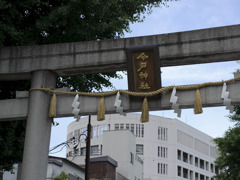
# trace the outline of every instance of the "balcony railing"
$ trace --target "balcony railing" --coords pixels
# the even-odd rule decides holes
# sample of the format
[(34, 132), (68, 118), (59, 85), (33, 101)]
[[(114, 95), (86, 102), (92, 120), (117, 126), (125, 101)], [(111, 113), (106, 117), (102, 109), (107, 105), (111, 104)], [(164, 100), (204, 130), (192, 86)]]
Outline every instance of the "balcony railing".
[(135, 155), (135, 160), (142, 164), (143, 164), (143, 160), (137, 155)]
[[(78, 156), (85, 156), (86, 154), (85, 150), (84, 152), (78, 151), (70, 151), (65, 155), (68, 157), (72, 157), (77, 155)], [(90, 155), (101, 155), (102, 154), (101, 150), (96, 151), (95, 149), (94, 151), (89, 152), (92, 154)]]

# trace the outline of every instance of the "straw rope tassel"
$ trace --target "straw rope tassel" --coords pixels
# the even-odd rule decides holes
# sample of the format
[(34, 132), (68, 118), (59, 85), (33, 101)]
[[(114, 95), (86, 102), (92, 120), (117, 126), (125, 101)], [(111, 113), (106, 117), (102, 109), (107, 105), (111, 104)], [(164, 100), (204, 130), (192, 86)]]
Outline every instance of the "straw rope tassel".
[(50, 104), (49, 113), (49, 117), (52, 118), (56, 117), (56, 101), (57, 101), (56, 97), (56, 93), (54, 93), (52, 97), (52, 99)]
[(149, 120), (149, 110), (147, 98), (146, 96), (143, 101), (142, 108), (141, 121), (142, 123), (150, 121)]
[(105, 118), (105, 110), (104, 97), (102, 97), (100, 101), (99, 108), (98, 106), (97, 120), (100, 121), (104, 120)]
[(197, 89), (196, 92), (195, 100), (194, 105), (194, 113), (197, 114), (201, 114), (203, 112), (202, 107), (202, 101), (199, 89)]

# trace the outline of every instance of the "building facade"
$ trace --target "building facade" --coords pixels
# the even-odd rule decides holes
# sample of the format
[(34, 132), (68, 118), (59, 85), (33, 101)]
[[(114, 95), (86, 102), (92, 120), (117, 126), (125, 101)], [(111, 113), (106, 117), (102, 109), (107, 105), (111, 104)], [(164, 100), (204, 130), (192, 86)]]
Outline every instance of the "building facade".
[[(109, 151), (105, 151), (104, 146), (108, 146), (109, 143), (107, 139), (108, 131), (112, 131), (127, 130), (135, 136), (135, 152), (133, 152), (133, 157), (134, 159), (138, 158), (143, 161), (143, 167), (142, 176), (144, 180), (158, 180), (162, 179), (167, 180), (185, 179), (196, 180), (211, 180), (217, 171), (214, 165), (214, 161), (217, 157), (216, 148), (213, 143), (211, 137), (188, 125), (176, 119), (172, 119), (156, 116), (150, 116), (148, 123), (141, 123), (140, 120), (141, 115), (131, 113), (126, 116), (121, 116), (117, 114), (106, 116), (104, 121), (97, 121), (95, 116), (92, 116), (92, 122), (91, 157), (97, 157), (105, 155), (109, 155), (115, 159), (119, 164), (117, 168), (121, 168), (118, 160), (124, 150), (118, 151), (111, 151), (110, 147), (106, 147)], [(69, 125), (67, 139), (75, 137), (75, 141), (67, 149), (67, 158), (72, 161), (78, 164), (84, 164), (86, 150), (85, 137), (88, 118), (81, 118), (79, 122), (74, 122)], [(117, 144), (123, 141), (128, 141), (123, 134), (115, 136), (115, 141)], [(111, 134), (112, 138), (115, 135)], [(126, 133), (128, 131), (122, 131)]]

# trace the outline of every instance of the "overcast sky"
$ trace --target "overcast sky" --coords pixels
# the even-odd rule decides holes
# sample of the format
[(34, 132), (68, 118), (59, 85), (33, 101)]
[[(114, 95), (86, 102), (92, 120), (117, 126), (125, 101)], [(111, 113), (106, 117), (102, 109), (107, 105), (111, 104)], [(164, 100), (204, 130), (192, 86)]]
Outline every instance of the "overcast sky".
[[(131, 33), (125, 33), (125, 37), (131, 37), (161, 34), (184, 31), (231, 25), (240, 24), (240, 13), (239, 9), (240, 5), (240, 0), (182, 0), (174, 2), (168, 2), (169, 7), (154, 8), (151, 15), (147, 15), (144, 22), (131, 25), (130, 27), (132, 31)], [(162, 85), (165, 86), (174, 85), (195, 84), (199, 83), (225, 80), (233, 78), (232, 72), (234, 72), (240, 66), (235, 62), (225, 62), (221, 63), (216, 63), (196, 65), (161, 68), (162, 74)], [(213, 137), (221, 137), (228, 128), (234, 124), (228, 121), (229, 110), (225, 110), (225, 107), (219, 107), (215, 108), (203, 108), (203, 114), (197, 115), (193, 114), (193, 109), (183, 109), (181, 118), (177, 118), (177, 115), (172, 110), (166, 111), (158, 111), (150, 112), (150, 114), (173, 118), (176, 118)], [(63, 142), (66, 141), (67, 131), (67, 125), (75, 120), (72, 118), (59, 118), (55, 120), (61, 124), (56, 127), (52, 127), (52, 131), (50, 148)], [(118, 79), (112, 81), (117, 89), (127, 89), (127, 78), (125, 76), (120, 84)], [(65, 149), (60, 152), (52, 155), (65, 157)]]

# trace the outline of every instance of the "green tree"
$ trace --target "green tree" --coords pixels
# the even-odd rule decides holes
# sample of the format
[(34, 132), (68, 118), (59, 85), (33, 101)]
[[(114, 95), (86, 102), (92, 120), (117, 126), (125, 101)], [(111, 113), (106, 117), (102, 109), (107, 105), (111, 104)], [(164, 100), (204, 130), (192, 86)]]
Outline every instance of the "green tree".
[(218, 180), (236, 180), (240, 179), (240, 106), (235, 106), (233, 115), (230, 115), (229, 117), (231, 121), (235, 122), (235, 123), (234, 127), (229, 128), (225, 133), (223, 137), (213, 139), (216, 144), (218, 148), (219, 157), (217, 158), (215, 162), (216, 166), (219, 170), (219, 174), (217, 174), (215, 178)]
[(69, 177), (63, 170), (59, 175), (54, 178), (54, 180), (67, 180)]
[[(156, 7), (165, 6), (168, 1), (175, 1), (173, 0), (139, 0), (135, 1), (131, 0), (49, 0), (23, 0), (19, 1), (5, 0), (0, 0), (0, 46), (12, 46), (35, 45), (84, 41), (118, 38), (122, 37), (125, 31), (130, 32), (129, 25), (131, 23), (140, 22), (144, 20), (143, 13), (151, 13), (152, 7)], [(90, 92), (94, 90), (101, 91), (103, 87), (113, 87), (109, 78), (120, 78), (120, 76), (114, 72), (107, 73), (91, 74), (72, 77), (59, 77), (57, 87), (65, 86), (70, 87), (72, 91), (83, 91)], [(14, 154), (0, 153), (5, 154), (0, 162), (0, 169), (6, 169), (4, 162), (8, 159), (14, 158), (14, 160), (9, 162), (13, 163), (21, 161), (23, 144), (16, 145), (19, 149), (14, 151)], [(22, 85), (12, 87), (12, 85), (7, 86), (1, 85), (6, 83), (0, 82), (0, 99), (10, 98), (14, 98), (15, 94), (15, 90), (22, 89)], [(9, 127), (1, 122), (0, 126), (13, 134), (20, 129), (24, 133), (24, 129), (21, 124), (13, 129), (10, 122)], [(0, 130), (0, 137), (3, 140), (0, 145), (2, 151), (3, 142), (5, 141), (4, 132)], [(29, 90), (30, 83), (24, 88)], [(18, 136), (11, 136), (14, 138)]]
[(25, 121), (11, 121), (7, 122), (1, 122), (0, 127), (0, 134), (1, 132), (0, 139), (1, 151), (0, 156), (0, 160), (1, 164), (4, 168), (3, 169), (7, 171), (13, 170), (12, 169), (12, 165), (17, 162), (21, 162), (22, 158), (22, 157), (23, 149), (22, 147), (24, 142), (25, 133), (24, 128), (25, 130), (26, 125)]

